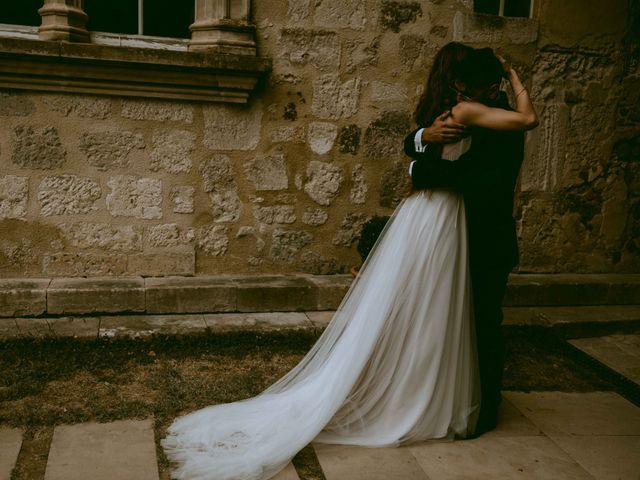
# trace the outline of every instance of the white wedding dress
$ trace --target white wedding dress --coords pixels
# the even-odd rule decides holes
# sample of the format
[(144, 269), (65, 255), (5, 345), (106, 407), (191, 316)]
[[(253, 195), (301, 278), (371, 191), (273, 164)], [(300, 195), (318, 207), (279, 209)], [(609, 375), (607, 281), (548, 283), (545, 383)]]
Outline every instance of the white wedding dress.
[[(479, 386), (472, 315), (465, 212), (462, 197), (453, 191), (438, 190), (430, 192), (420, 191), (402, 200), (393, 213), (322, 335), (298, 365), (257, 396), (227, 404), (213, 405), (177, 418), (161, 443), (168, 458), (177, 464), (172, 478), (188, 480), (254, 480), (271, 478), (287, 465), (295, 454), (311, 442), (347, 444), (375, 447), (391, 447), (428, 439), (465, 435), (474, 429), (479, 405)], [(443, 157), (454, 160), (468, 148), (471, 139), (445, 146)]]

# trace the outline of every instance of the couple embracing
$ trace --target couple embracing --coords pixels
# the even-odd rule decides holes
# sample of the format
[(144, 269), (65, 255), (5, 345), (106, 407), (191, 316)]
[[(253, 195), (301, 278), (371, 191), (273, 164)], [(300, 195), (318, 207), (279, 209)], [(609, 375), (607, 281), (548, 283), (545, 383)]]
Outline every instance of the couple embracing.
[[(500, 335), (501, 305), (509, 272), (517, 262), (517, 246), (512, 212), (514, 189), (523, 155), (523, 131), (537, 126), (537, 118), (530, 100), (515, 71), (489, 49), (476, 50), (458, 43), (449, 43), (438, 54), (416, 112), (419, 129), (406, 137), (405, 152), (416, 160), (410, 166), (413, 190), (395, 209), (322, 335), (296, 366), (257, 396), (226, 404), (212, 405), (175, 419), (161, 443), (169, 459), (178, 464), (172, 478), (195, 480), (254, 480), (271, 478), (286, 466), (296, 453), (311, 442), (359, 445), (370, 447), (393, 447), (435, 438), (470, 438), (495, 427), (500, 394), (503, 348)], [(515, 110), (511, 109), (499, 87), (503, 78), (509, 79), (514, 92)]]

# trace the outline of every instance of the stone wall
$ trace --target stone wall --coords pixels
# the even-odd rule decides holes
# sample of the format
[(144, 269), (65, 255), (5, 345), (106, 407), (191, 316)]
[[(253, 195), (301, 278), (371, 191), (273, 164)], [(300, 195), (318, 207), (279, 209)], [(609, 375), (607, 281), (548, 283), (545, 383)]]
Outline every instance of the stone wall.
[(535, 20), (474, 15), (471, 0), (392, 1), (388, 0), (256, 0), (254, 6), (259, 55), (273, 58), (273, 70), (266, 84), (247, 107), (205, 103), (0, 90), (0, 276), (186, 275), (224, 273), (343, 273), (360, 262), (355, 246), (362, 226), (372, 215), (390, 215), (407, 188), (406, 159), (401, 152), (401, 139), (413, 127), (412, 114), (436, 50), (452, 39), (500, 48), (533, 85), (532, 90), (542, 121), (539, 129), (529, 134), (517, 210), (522, 257), (521, 271), (552, 272), (631, 272), (640, 268), (640, 211), (638, 182), (640, 134), (637, 7), (629, 7), (627, 0), (554, 2), (539, 0)]

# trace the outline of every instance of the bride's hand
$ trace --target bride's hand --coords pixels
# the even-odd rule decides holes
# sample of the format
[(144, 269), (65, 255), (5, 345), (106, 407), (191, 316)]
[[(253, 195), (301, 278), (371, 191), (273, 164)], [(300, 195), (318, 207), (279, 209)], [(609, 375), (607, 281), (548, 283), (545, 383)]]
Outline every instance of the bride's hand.
[(506, 75), (509, 76), (514, 71), (509, 63), (504, 57), (497, 53), (495, 53), (496, 58), (500, 61), (501, 64)]
[(436, 119), (430, 127), (424, 128), (422, 135), (422, 140), (427, 143), (454, 143), (467, 135), (466, 126), (454, 121), (451, 117), (451, 112), (447, 111), (436, 118)]

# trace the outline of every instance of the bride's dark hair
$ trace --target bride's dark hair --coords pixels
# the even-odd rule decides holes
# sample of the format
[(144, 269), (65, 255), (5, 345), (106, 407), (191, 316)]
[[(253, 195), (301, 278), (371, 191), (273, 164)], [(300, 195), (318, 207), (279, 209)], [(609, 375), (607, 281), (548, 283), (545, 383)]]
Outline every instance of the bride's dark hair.
[(458, 42), (450, 42), (442, 47), (436, 55), (422, 95), (415, 110), (414, 117), (416, 124), (421, 127), (429, 127), (437, 117), (455, 105), (456, 93), (451, 88), (455, 79), (458, 66), (475, 49)]

